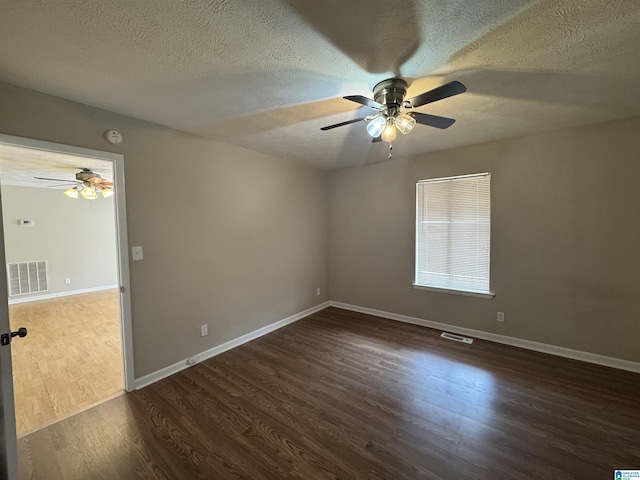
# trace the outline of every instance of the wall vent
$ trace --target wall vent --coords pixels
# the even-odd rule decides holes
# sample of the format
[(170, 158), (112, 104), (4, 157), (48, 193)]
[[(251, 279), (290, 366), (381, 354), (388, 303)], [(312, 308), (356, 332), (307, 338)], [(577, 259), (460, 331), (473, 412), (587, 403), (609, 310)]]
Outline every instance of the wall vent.
[(460, 342), (468, 344), (472, 344), (473, 343), (473, 339), (468, 337), (465, 337), (449, 333), (443, 332), (441, 335), (443, 338)]
[(48, 260), (40, 260), (34, 261), (10, 263), (7, 264), (7, 269), (9, 292), (9, 296), (15, 296), (33, 293), (44, 292), (48, 291)]

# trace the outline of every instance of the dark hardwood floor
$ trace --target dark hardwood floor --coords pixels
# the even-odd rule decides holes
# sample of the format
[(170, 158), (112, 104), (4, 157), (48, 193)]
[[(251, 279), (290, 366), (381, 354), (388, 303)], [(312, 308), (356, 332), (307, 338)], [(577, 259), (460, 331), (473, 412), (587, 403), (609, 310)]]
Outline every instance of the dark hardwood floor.
[(130, 393), (20, 439), (19, 448), (21, 479), (325, 479), (577, 479), (612, 479), (614, 469), (640, 469), (640, 375), (477, 340), (471, 346), (441, 339), (437, 331), (329, 307), (307, 318), (188, 369), (134, 393)]

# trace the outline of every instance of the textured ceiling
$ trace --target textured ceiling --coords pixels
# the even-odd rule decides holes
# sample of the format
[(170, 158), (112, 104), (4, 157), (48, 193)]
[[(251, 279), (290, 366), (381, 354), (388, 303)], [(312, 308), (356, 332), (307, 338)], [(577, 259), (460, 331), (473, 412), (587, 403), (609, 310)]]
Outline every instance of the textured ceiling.
[(457, 122), (446, 131), (420, 125), (394, 143), (394, 157), (404, 156), (640, 114), (640, 2), (617, 0), (424, 0), (420, 1), (360, 0), (58, 0), (2, 0), (0, 16), (0, 80), (278, 156), (297, 159), (328, 169), (386, 160), (386, 143), (372, 144), (362, 122), (321, 133), (322, 126), (366, 115), (372, 110), (340, 98), (347, 94), (371, 95), (371, 88), (379, 81), (399, 74), (410, 82), (408, 97), (455, 79), (467, 85), (468, 93), (418, 108), (422, 112), (455, 118)]
[[(75, 180), (75, 174), (83, 168), (88, 168), (108, 181), (113, 181), (112, 162), (87, 157), (9, 145), (0, 143), (0, 179), (2, 185), (21, 186), (41, 188), (51, 188), (65, 190), (72, 186)], [(39, 180), (33, 177), (40, 177), (63, 180), (57, 181)]]

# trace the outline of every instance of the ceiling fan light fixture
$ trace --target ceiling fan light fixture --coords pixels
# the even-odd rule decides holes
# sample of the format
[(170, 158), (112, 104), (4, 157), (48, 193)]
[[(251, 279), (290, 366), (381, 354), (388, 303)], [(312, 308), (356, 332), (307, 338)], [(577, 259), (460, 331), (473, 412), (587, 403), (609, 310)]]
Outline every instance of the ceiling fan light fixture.
[(101, 191), (103, 198), (107, 198), (113, 195), (113, 190), (110, 188), (102, 188)]
[(396, 116), (395, 121), (395, 125), (398, 130), (403, 134), (407, 134), (414, 128), (416, 124), (416, 120), (410, 115), (403, 113), (401, 113)]
[(67, 196), (74, 199), (78, 199), (78, 195), (79, 196), (77, 187), (73, 187), (64, 191), (63, 193)]
[(97, 194), (96, 189), (90, 186), (86, 186), (82, 191), (81, 193), (83, 197), (83, 198), (91, 200), (92, 199), (96, 199), (98, 195)]
[[(415, 111), (413, 109), (458, 95), (467, 91), (466, 86), (455, 80), (422, 93), (409, 99), (405, 99), (408, 88), (408, 82), (402, 78), (396, 77), (381, 81), (373, 87), (373, 99), (358, 95), (345, 96), (342, 98), (379, 111), (375, 114), (322, 127), (322, 131), (330, 130), (362, 121), (367, 121), (367, 132), (374, 138), (374, 142), (381, 140), (389, 143), (396, 139), (397, 134), (396, 130), (400, 130), (402, 134), (407, 134), (414, 128), (417, 123), (441, 129), (445, 129), (454, 124), (454, 119), (427, 114)], [(402, 109), (411, 109), (412, 113), (404, 113)]]
[(381, 116), (377, 116), (368, 123), (366, 127), (368, 134), (374, 138), (376, 138), (380, 136), (384, 128), (386, 123), (385, 118)]
[(385, 142), (393, 142), (396, 138), (396, 128), (395, 123), (393, 118), (388, 118), (381, 134), (381, 140)]

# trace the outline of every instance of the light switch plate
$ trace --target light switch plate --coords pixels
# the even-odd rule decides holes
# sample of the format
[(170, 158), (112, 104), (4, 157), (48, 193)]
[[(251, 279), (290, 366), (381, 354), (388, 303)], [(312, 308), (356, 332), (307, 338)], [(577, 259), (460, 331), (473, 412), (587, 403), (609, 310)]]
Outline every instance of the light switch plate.
[(135, 261), (143, 260), (143, 251), (142, 246), (133, 246), (131, 250), (132, 250), (132, 260)]

